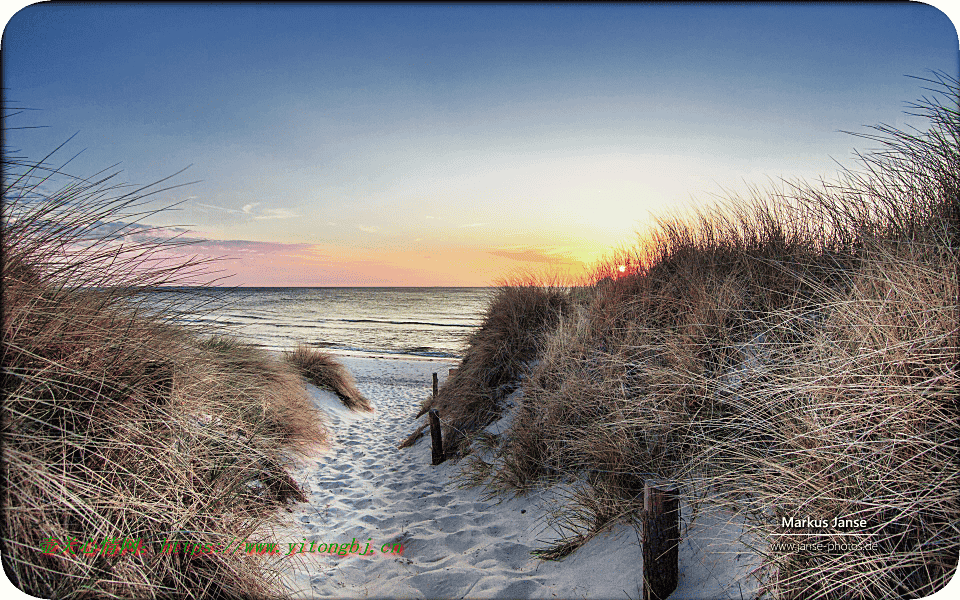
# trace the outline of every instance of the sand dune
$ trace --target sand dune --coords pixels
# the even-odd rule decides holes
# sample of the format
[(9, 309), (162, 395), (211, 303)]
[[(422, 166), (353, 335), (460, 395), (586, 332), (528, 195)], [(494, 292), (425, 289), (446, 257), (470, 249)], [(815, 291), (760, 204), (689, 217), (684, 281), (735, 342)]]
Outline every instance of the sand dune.
[[(439, 362), (342, 358), (363, 392), (377, 407), (373, 414), (349, 412), (332, 393), (313, 388), (314, 401), (328, 416), (336, 433), (332, 448), (305, 461), (293, 475), (306, 488), (309, 502), (294, 506), (282, 530), (275, 533), (280, 552), (275, 561), (294, 597), (485, 598), (639, 598), (642, 567), (641, 550), (635, 529), (625, 524), (598, 536), (563, 561), (539, 561), (529, 553), (556, 538), (548, 517), (561, 489), (547, 489), (522, 498), (484, 501), (478, 488), (459, 489), (452, 479), (459, 469), (452, 461), (433, 467), (428, 435), (411, 448), (398, 451), (397, 444), (409, 431), (421, 400), (431, 393), (431, 372), (439, 372), (442, 381), (452, 364)], [(701, 515), (692, 526), (685, 524), (680, 552), (681, 583), (671, 598), (739, 598), (752, 596), (757, 584), (748, 574), (760, 563), (737, 538), (739, 530), (726, 515)], [(341, 556), (309, 551), (331, 543), (352, 543), (373, 554)], [(296, 554), (284, 557), (293, 543)], [(394, 554), (388, 544), (395, 550), (402, 543), (402, 553)]]

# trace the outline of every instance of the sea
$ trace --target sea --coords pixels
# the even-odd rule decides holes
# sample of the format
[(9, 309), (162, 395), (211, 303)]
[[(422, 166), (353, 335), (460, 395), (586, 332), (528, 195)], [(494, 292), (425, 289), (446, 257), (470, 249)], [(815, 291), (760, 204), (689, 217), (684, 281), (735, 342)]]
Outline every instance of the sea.
[(385, 356), (442, 359), (461, 359), (471, 333), (479, 327), (492, 292), (492, 288), (384, 287), (196, 288), (163, 288), (148, 295), (146, 307), (165, 307), (175, 321), (234, 336), (253, 344), (277, 351), (293, 349), (300, 343), (341, 355), (379, 357)]

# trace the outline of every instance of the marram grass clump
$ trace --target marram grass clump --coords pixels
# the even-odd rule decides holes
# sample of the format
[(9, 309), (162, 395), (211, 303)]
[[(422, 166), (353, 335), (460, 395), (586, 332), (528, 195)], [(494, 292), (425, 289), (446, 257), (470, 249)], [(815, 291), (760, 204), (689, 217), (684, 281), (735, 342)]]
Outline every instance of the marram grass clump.
[(372, 412), (374, 409), (372, 405), (357, 389), (355, 380), (346, 368), (331, 355), (301, 344), (293, 351), (285, 352), (283, 356), (284, 360), (291, 365), (307, 380), (318, 387), (334, 392), (348, 409)]
[(97, 180), (71, 178), (57, 191), (51, 192), (58, 170), (5, 158), (2, 219), (3, 331), (0, 378), (4, 482), (2, 552), (5, 573), (23, 592), (43, 598), (117, 597), (138, 598), (249, 598), (281, 595), (276, 572), (253, 556), (222, 552), (188, 553), (164, 552), (164, 542), (175, 541), (182, 547), (223, 549), (233, 539), (250, 535), (272, 522), (280, 505), (289, 499), (304, 500), (303, 492), (287, 473), (288, 451), (324, 441), (326, 434), (295, 370), (258, 350), (200, 328), (188, 329), (170, 319), (178, 307), (149, 305), (144, 299), (161, 286), (193, 283), (210, 270), (204, 260), (171, 261), (177, 245), (169, 236), (132, 223), (153, 213), (143, 210), (149, 188), (127, 190), (107, 177)]
[[(860, 155), (864, 172), (847, 171), (838, 182), (816, 187), (798, 183), (699, 210), (693, 218), (664, 218), (641, 238), (634, 252), (623, 251), (597, 268), (597, 282), (570, 295), (583, 309), (567, 310), (538, 340), (521, 386), (522, 396), (508, 432), (470, 457), (473, 482), (481, 478), (492, 492), (521, 492), (558, 480), (579, 481), (557, 523), (570, 535), (539, 555), (560, 558), (615, 521), (635, 517), (642, 509), (642, 483), (649, 478), (673, 480), (679, 485), (692, 520), (700, 508), (720, 507), (747, 518), (746, 533), (764, 564), (756, 574), (757, 592), (775, 598), (865, 598), (924, 597), (940, 589), (954, 576), (960, 550), (960, 479), (957, 471), (960, 377), (960, 281), (960, 85), (942, 74), (931, 82), (939, 96), (913, 107), (931, 123), (926, 133), (903, 133), (881, 125), (872, 140), (882, 148)], [(798, 529), (783, 526), (788, 518), (842, 518), (861, 524), (854, 528)], [(817, 544), (832, 544), (836, 550), (806, 553), (781, 544)], [(477, 371), (495, 372), (494, 354)], [(493, 341), (480, 332), (473, 344), (493, 346)]]
[[(569, 309), (570, 303), (563, 288), (552, 281), (526, 277), (504, 281), (494, 293), (480, 329), (472, 335), (465, 356), (455, 374), (439, 389), (437, 398), (427, 398), (417, 418), (432, 408), (437, 409), (443, 424), (444, 451), (452, 457), (469, 448), (467, 441), (472, 433), (496, 420), (502, 411), (501, 401), (517, 387), (520, 376), (536, 356), (541, 339), (555, 327), (564, 311)], [(411, 446), (427, 427), (423, 424), (401, 444), (401, 448)]]

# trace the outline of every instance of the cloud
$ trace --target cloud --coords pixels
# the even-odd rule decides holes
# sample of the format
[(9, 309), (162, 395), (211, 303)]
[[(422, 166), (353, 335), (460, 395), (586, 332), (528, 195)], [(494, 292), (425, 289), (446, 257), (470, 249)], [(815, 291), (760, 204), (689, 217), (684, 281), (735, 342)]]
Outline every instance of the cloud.
[(282, 208), (280, 209), (264, 209), (261, 214), (255, 217), (256, 220), (288, 219), (296, 217), (298, 215), (287, 209)]
[(111, 222), (98, 222), (92, 227), (86, 230), (81, 240), (87, 244), (99, 241), (148, 244), (171, 243), (166, 249), (192, 253), (234, 253), (239, 252), (269, 254), (281, 252), (298, 251), (312, 246), (307, 243), (264, 242), (243, 240), (211, 240), (202, 238), (196, 231), (178, 227), (161, 227), (118, 221)]
[(241, 211), (234, 209), (227, 208), (223, 207), (196, 202), (195, 205), (202, 207), (209, 208), (231, 213), (241, 213)]
[(568, 252), (560, 252), (552, 249), (531, 247), (514, 247), (487, 251), (491, 254), (518, 261), (525, 262), (532, 262), (552, 264), (576, 264), (581, 263), (581, 261), (571, 258)]
[(271, 209), (273, 208), (266, 208), (255, 211), (254, 209), (262, 204), (260, 203), (249, 203), (243, 206), (240, 211), (209, 205), (197, 203), (198, 205), (234, 213), (240, 213), (253, 216), (255, 220), (268, 220), (293, 218), (297, 216), (295, 213), (285, 208)]
[(311, 247), (311, 244), (305, 243), (264, 242), (244, 240), (211, 240), (204, 243), (224, 248), (237, 249), (241, 248), (248, 249), (256, 249), (262, 251), (279, 251), (294, 248), (300, 248)]
[(486, 225), (486, 223), (470, 223), (472, 224), (466, 224), (458, 226), (461, 228), (467, 228), (480, 227)]
[(119, 221), (104, 222), (99, 220), (95, 225), (83, 231), (81, 240), (89, 242), (100, 240), (107, 240), (123, 242), (150, 243), (156, 243), (176, 237), (180, 241), (189, 241), (196, 238), (185, 237), (191, 230), (178, 227), (154, 226), (138, 223)]
[(369, 227), (370, 226), (359, 225), (359, 230), (363, 232), (370, 233), (375, 233), (379, 231), (379, 227), (375, 226)]

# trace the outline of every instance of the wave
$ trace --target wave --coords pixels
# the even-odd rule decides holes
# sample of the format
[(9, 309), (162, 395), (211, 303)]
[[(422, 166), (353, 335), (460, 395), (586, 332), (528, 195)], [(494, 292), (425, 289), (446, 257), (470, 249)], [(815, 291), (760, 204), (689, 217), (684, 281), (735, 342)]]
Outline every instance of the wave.
[[(383, 355), (394, 355), (401, 356), (405, 355), (438, 358), (443, 358), (460, 359), (460, 354), (443, 351), (435, 348), (419, 346), (413, 347), (407, 347), (400, 349), (390, 349), (348, 346), (337, 344), (327, 344), (326, 347), (334, 351), (342, 351), (366, 354)], [(312, 343), (309, 345), (318, 345)]]
[(482, 325), (483, 298), (472, 291), (440, 290), (430, 289), (428, 294), (402, 288), (394, 290), (340, 289), (318, 295), (308, 290), (249, 289), (245, 288), (226, 293), (227, 305), (214, 304), (197, 308), (192, 302), (180, 302), (180, 294), (163, 297), (161, 305), (180, 309), (173, 315), (179, 320), (202, 326), (213, 326), (217, 332), (228, 333), (258, 346), (288, 350), (303, 342), (336, 353), (365, 356), (384, 355), (456, 360), (461, 356), (468, 336)]
[(363, 323), (375, 323), (386, 324), (409, 325), (423, 325), (441, 327), (474, 328), (478, 327), (478, 325), (470, 324), (459, 324), (443, 323), (412, 321), (397, 321), (389, 320), (367, 319), (339, 319), (338, 322)]
[[(307, 346), (334, 352), (343, 352), (364, 355), (417, 356), (421, 357), (438, 358), (461, 359), (461, 354), (427, 346), (413, 346), (397, 349), (354, 346), (332, 342), (306, 342)], [(273, 349), (279, 351), (289, 350), (293, 348), (283, 344), (277, 344), (278, 340), (273, 340), (273, 343), (260, 340), (250, 340), (251, 345)]]

